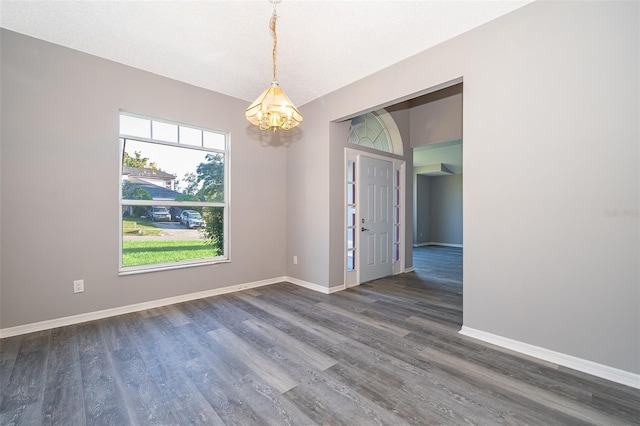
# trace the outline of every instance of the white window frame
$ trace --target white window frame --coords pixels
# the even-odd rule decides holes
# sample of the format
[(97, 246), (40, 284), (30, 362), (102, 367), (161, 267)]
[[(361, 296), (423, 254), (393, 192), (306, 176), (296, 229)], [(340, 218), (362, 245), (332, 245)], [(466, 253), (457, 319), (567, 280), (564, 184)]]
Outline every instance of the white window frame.
[[(207, 128), (129, 112), (120, 110), (118, 117), (123, 115), (148, 120), (154, 122), (163, 123), (224, 135), (225, 139), (225, 149), (206, 148), (187, 144), (180, 144), (180, 134), (176, 135), (178, 142), (169, 142), (161, 140), (119, 133), (119, 151), (120, 155), (118, 180), (119, 196), (119, 275), (127, 275), (168, 270), (230, 262), (230, 208), (231, 204), (230, 195), (230, 133)], [(131, 266), (123, 266), (123, 235), (122, 216), (123, 206), (163, 206), (167, 207), (178, 206), (223, 208), (223, 234), (222, 255), (210, 258)], [(222, 154), (224, 158), (224, 202), (173, 201), (159, 200), (122, 200), (122, 177), (123, 169), (122, 158), (124, 146), (122, 140), (131, 140), (186, 149), (192, 149), (214, 154)]]

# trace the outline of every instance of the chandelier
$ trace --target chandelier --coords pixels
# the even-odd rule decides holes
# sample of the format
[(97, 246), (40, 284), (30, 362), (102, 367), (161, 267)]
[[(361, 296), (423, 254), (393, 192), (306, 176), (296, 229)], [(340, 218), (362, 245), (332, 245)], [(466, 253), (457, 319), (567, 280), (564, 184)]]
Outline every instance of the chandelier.
[(272, 59), (273, 61), (273, 78), (270, 87), (265, 90), (245, 111), (245, 116), (250, 123), (257, 126), (262, 130), (271, 130), (275, 133), (279, 129), (288, 130), (297, 126), (302, 122), (303, 118), (301, 114), (278, 85), (276, 78), (276, 60), (277, 44), (276, 23), (277, 21), (276, 6), (282, 0), (268, 0), (273, 6), (273, 13), (270, 19), (269, 26), (273, 41)]

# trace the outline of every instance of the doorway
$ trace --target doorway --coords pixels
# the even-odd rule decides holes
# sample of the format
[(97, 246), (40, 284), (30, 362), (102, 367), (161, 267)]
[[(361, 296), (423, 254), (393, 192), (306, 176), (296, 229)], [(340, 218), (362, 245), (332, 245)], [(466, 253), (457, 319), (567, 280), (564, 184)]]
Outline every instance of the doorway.
[(346, 192), (345, 190), (346, 214), (345, 251), (346, 256), (345, 287), (351, 287), (365, 282), (403, 272), (405, 272), (405, 205), (406, 161), (371, 153), (366, 153), (350, 148), (345, 148)]
[(414, 178), (414, 224), (413, 247), (432, 246), (444, 246), (461, 248), (463, 243), (463, 167), (462, 163), (463, 145), (462, 140), (457, 140), (430, 144), (413, 148)]

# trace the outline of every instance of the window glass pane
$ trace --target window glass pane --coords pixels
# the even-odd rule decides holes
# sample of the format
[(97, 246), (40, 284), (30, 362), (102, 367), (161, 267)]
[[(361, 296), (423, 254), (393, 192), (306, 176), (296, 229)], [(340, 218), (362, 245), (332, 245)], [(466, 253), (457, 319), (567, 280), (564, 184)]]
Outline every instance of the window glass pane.
[(355, 252), (353, 251), (348, 251), (347, 254), (347, 271), (353, 271), (355, 268)]
[[(363, 122), (358, 123), (354, 124), (352, 120), (352, 125), (355, 132), (355, 133), (359, 139), (361, 139), (367, 136), (367, 131), (366, 124)], [(360, 144), (363, 142), (359, 142)]]
[(394, 253), (394, 262), (397, 262), (400, 258), (400, 248), (399, 244), (395, 244)]
[(399, 224), (400, 222), (400, 210), (399, 208), (395, 208), (395, 224)]
[(122, 199), (127, 200), (205, 201), (224, 201), (224, 156), (220, 154), (213, 154), (198, 150), (174, 146), (170, 146), (132, 140), (126, 140), (123, 149), (122, 188)]
[(355, 224), (355, 207), (353, 206), (347, 206), (347, 226), (354, 226)]
[(350, 204), (354, 204), (355, 196), (355, 185), (353, 184), (347, 184), (347, 203)]
[(399, 242), (400, 240), (400, 228), (399, 226), (395, 226), (394, 238), (394, 242)]
[[(122, 263), (125, 267), (206, 259), (223, 255), (223, 207), (166, 206), (156, 206), (150, 207), (123, 205), (123, 213), (122, 226), (123, 230), (122, 245)], [(138, 216), (139, 211), (147, 213)], [(158, 217), (166, 214), (166, 218)]]
[(120, 133), (124, 135), (139, 136), (137, 137), (150, 138), (151, 136), (151, 120), (125, 115), (120, 115)]
[(216, 235), (215, 228), (220, 227), (215, 216), (204, 212), (202, 207), (184, 206), (178, 208), (174, 206), (133, 206), (124, 204), (123, 208), (122, 229), (122, 265), (126, 267), (155, 264), (161, 264), (211, 258), (222, 255), (222, 245), (218, 244), (216, 239), (210, 237)]
[(202, 234), (205, 239), (215, 250), (215, 256), (219, 256), (223, 255), (224, 249), (224, 207), (202, 207), (201, 209), (197, 209), (201, 214), (204, 223), (202, 226)]
[(380, 137), (376, 139), (374, 143), (374, 147), (379, 150), (387, 152), (390, 152), (389, 145), (387, 140), (382, 138), (383, 137)]
[(369, 129), (370, 134), (372, 137), (376, 137), (381, 133), (382, 133), (384, 129), (381, 122), (379, 120), (377, 116), (371, 113), (366, 114), (367, 121), (367, 125)]
[(154, 121), (152, 123), (152, 138), (158, 140), (170, 142), (178, 142), (178, 126), (174, 124), (167, 123)]
[(375, 148), (372, 141), (370, 139), (366, 138), (362, 138), (359, 140), (359, 144), (362, 146), (368, 147), (371, 148)]
[(349, 133), (348, 141), (351, 143), (358, 144), (360, 144), (360, 137), (356, 131), (356, 129), (355, 127), (351, 127)]
[(384, 124), (378, 115), (374, 113), (368, 113), (364, 115), (356, 117), (351, 120), (348, 139), (349, 142), (372, 148), (386, 152), (392, 152), (389, 134)]
[(196, 172), (199, 182), (201, 182), (201, 186), (197, 194), (198, 198), (202, 201), (215, 202), (224, 202), (224, 155), (208, 153), (205, 157), (205, 162), (198, 165)]
[(346, 178), (347, 182), (355, 182), (355, 168), (354, 161), (348, 161), (347, 164), (347, 169)]
[(212, 132), (204, 131), (204, 147), (212, 149), (223, 150), (225, 149), (226, 141), (226, 135)]
[(179, 140), (180, 144), (184, 144), (189, 145), (201, 147), (202, 145), (202, 131), (198, 129), (191, 128), (189, 127), (179, 126)]
[(348, 229), (347, 230), (347, 248), (354, 248), (355, 246), (355, 230), (354, 228), (350, 228)]

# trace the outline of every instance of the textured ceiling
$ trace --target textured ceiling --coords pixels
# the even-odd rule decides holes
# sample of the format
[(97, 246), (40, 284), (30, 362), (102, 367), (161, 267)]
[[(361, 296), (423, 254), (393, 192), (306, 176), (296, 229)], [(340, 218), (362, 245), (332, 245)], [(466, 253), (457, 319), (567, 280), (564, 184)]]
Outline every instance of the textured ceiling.
[[(18, 32), (252, 102), (271, 82), (271, 37), (267, 26), (273, 7), (267, 0), (157, 1), (23, 1), (1, 0), (0, 5), (0, 26)], [(278, 6), (278, 81), (294, 103), (299, 106), (351, 83), (526, 4), (531, 0), (489, 1), (430, 1), (328, 1), (283, 0)]]

